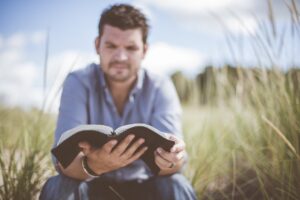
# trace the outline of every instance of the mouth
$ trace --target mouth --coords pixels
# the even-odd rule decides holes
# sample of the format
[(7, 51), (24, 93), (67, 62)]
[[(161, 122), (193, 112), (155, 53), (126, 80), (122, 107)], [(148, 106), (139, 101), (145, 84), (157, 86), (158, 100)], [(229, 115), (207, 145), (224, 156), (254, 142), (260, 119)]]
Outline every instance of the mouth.
[(128, 64), (124, 63), (112, 63), (110, 66), (111, 68), (119, 70), (126, 69), (128, 69), (128, 67), (129, 69)]
[(117, 64), (119, 65), (113, 65), (112, 68), (121, 69), (125, 69), (129, 68), (125, 65), (121, 65)]

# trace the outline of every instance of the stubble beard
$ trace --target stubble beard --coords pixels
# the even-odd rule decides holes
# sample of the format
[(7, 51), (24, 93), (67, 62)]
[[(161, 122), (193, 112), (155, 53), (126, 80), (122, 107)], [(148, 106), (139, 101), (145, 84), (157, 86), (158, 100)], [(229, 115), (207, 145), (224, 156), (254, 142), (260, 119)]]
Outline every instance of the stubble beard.
[[(129, 80), (135, 76), (136, 76), (137, 71), (134, 71), (132, 66), (130, 64), (126, 63), (111, 62), (113, 63), (109, 63), (108, 70), (108, 71), (106, 74), (107, 79), (114, 82), (118, 82), (120, 83), (125, 82)], [(114, 66), (119, 64), (124, 66), (120, 67), (123, 69), (117, 69), (118, 67)]]

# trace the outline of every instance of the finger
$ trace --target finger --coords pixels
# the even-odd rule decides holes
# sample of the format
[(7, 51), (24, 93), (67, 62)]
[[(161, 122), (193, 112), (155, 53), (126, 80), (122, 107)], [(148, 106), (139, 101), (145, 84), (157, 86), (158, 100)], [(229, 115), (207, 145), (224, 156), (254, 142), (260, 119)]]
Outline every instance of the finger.
[(183, 151), (185, 148), (185, 144), (182, 140), (182, 142), (180, 142), (176, 144), (171, 148), (170, 152), (174, 153), (177, 152)]
[(185, 152), (183, 151), (180, 152), (175, 154), (174, 161), (174, 163), (176, 163), (182, 160), (184, 157)]
[(86, 147), (91, 146), (88, 142), (84, 141), (82, 141), (78, 143), (78, 146), (82, 148)]
[(107, 153), (111, 153), (113, 148), (114, 148), (117, 143), (117, 140), (112, 140), (104, 144), (102, 148), (103, 148), (103, 150)]
[(86, 155), (90, 154), (90, 153), (92, 150), (92, 146), (87, 142), (79, 142), (78, 145), (81, 149), (84, 155)]
[(182, 139), (178, 137), (173, 134), (168, 134), (168, 139), (174, 141), (175, 143), (171, 149), (170, 152), (177, 152), (183, 150), (185, 148), (185, 144), (183, 140)]
[(166, 151), (165, 152), (162, 148), (158, 148), (157, 151), (159, 155), (167, 161), (169, 162), (176, 163), (181, 160), (184, 156), (184, 153), (186, 152), (182, 151), (174, 153), (170, 153)]
[(172, 162), (172, 153), (168, 152), (163, 149), (159, 147), (160, 148), (157, 148), (156, 152), (164, 159), (169, 162)]
[(161, 168), (169, 168), (169, 167), (171, 163), (172, 162), (167, 161), (163, 158), (156, 152), (155, 153), (155, 163)]
[(137, 152), (128, 160), (127, 159), (127, 163), (131, 163), (140, 158), (148, 149), (148, 147), (143, 147), (142, 149)]
[(124, 157), (126, 159), (130, 158), (136, 151), (145, 141), (145, 139), (141, 138), (139, 139), (126, 150), (122, 155), (122, 157)]
[(185, 148), (185, 143), (182, 139), (171, 134), (170, 133), (169, 138), (170, 140), (175, 141), (175, 143), (171, 149), (170, 151), (172, 152), (176, 152), (183, 151)]
[(112, 153), (118, 156), (122, 155), (125, 150), (126, 150), (128, 146), (134, 138), (135, 136), (131, 134), (132, 135), (129, 135), (124, 139), (121, 141), (115, 149), (113, 149)]
[(168, 134), (168, 139), (176, 142), (178, 141), (178, 138), (172, 134)]

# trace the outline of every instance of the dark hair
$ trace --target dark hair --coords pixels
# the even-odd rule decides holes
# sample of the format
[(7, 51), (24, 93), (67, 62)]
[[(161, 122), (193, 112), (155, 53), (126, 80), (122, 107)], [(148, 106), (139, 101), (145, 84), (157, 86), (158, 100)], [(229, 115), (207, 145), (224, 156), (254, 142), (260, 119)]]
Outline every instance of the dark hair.
[(138, 9), (130, 5), (126, 4), (116, 4), (109, 7), (102, 12), (98, 27), (98, 33), (100, 37), (103, 33), (104, 24), (105, 25), (110, 25), (118, 28), (122, 30), (141, 28), (142, 32), (142, 38), (145, 45), (147, 42), (148, 33), (149, 29), (148, 21), (144, 14)]

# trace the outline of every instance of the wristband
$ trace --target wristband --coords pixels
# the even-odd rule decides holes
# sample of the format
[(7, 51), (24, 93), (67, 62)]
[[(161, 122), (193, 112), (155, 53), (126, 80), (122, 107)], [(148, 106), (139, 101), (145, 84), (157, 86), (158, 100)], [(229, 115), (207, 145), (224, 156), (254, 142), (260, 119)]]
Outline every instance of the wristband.
[(88, 165), (87, 160), (87, 156), (84, 156), (82, 159), (82, 167), (84, 171), (89, 177), (94, 178), (101, 176), (99, 175), (92, 170)]

